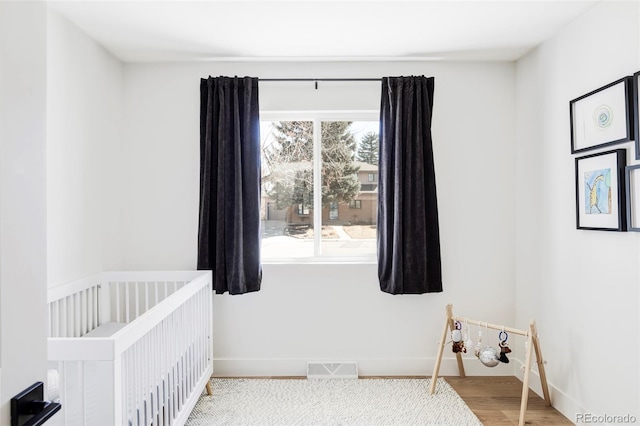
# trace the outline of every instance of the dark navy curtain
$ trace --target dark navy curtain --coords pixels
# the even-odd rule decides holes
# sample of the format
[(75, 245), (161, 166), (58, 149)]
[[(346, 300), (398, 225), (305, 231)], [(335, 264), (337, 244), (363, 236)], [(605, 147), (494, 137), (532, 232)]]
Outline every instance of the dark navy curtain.
[(380, 119), (378, 227), (378, 274), (382, 291), (393, 294), (419, 294), (442, 291), (441, 264), (436, 188), (431, 130), (434, 84), (434, 78), (418, 77), (386, 77), (382, 79), (382, 93)]
[(198, 244), (198, 270), (213, 270), (213, 289), (218, 293), (242, 294), (259, 290), (262, 276), (260, 257), (260, 133), (258, 98), (258, 78), (210, 77), (201, 81), (200, 148), (200, 198)]

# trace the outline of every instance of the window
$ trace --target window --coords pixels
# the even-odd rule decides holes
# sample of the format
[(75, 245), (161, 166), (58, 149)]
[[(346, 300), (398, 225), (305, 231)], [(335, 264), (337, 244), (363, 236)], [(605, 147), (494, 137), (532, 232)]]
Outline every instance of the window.
[(305, 195), (301, 196), (302, 202), (298, 204), (298, 215), (301, 216), (305, 215), (305, 216), (310, 214), (310, 205), (311, 201), (309, 198), (308, 194), (303, 194)]
[[(328, 116), (316, 114), (300, 119), (283, 116), (261, 122), (262, 180), (262, 259), (329, 259), (334, 260), (373, 259), (376, 253), (377, 186), (370, 183), (370, 175), (375, 175), (377, 179), (378, 141), (378, 120), (365, 119), (378, 116), (375, 112), (365, 117)], [(263, 119), (270, 114), (261, 113)]]
[(373, 173), (369, 173), (368, 176), (368, 182), (376, 182), (377, 180), (377, 174)]
[(338, 202), (334, 201), (333, 201), (329, 203), (329, 220), (338, 220), (338, 211), (339, 213), (338, 206)]

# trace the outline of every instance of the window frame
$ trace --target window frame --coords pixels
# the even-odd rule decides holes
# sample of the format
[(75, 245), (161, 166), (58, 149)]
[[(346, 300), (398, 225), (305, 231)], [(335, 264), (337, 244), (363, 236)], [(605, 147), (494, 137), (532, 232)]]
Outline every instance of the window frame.
[[(282, 111), (260, 110), (260, 121), (310, 121), (314, 123), (313, 128), (314, 139), (313, 144), (313, 169), (314, 201), (313, 205), (317, 206), (322, 204), (321, 177), (322, 162), (321, 147), (321, 122), (326, 121), (380, 121), (380, 110), (340, 110), (330, 111), (320, 110), (298, 111)], [(377, 254), (344, 256), (326, 255), (322, 254), (321, 232), (314, 233), (313, 256), (296, 258), (297, 257), (263, 257), (261, 252), (261, 264), (294, 264), (317, 263), (346, 264), (377, 264)], [(313, 221), (314, 227), (318, 224), (322, 227), (322, 209), (314, 208), (313, 213)]]
[(362, 200), (352, 200), (349, 204), (349, 208), (352, 209), (362, 209)]

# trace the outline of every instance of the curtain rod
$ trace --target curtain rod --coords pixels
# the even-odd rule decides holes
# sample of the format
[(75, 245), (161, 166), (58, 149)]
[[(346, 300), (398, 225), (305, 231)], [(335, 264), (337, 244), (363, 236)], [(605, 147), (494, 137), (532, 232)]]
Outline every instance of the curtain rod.
[(302, 82), (309, 81), (307, 82), (330, 81), (381, 81), (381, 78), (259, 78), (259, 81), (272, 82)]
[(379, 82), (383, 79), (379, 78), (264, 78), (266, 79), (259, 78), (258, 81), (263, 82), (314, 82), (314, 86), (317, 91), (318, 87), (318, 82), (341, 82), (350, 81), (354, 82), (377, 81)]

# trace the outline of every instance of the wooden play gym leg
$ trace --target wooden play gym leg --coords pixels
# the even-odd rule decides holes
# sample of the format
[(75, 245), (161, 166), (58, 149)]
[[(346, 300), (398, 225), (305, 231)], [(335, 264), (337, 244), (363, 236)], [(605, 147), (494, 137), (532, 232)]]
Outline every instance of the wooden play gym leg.
[[(439, 345), (430, 387), (430, 395), (435, 393), (437, 379), (447, 338), (450, 331), (454, 329), (454, 323), (452, 311), (452, 305), (448, 304), (446, 308), (446, 317)], [(465, 377), (465, 372), (462, 358), (460, 353), (456, 353), (457, 363), (460, 377)]]
[(533, 347), (533, 335), (534, 323), (531, 323), (527, 339), (527, 348), (525, 362), (525, 368), (523, 378), (523, 383), (521, 399), (521, 403), (518, 426), (524, 425), (524, 418), (527, 407), (528, 400), (529, 382), (529, 377), (531, 366), (531, 359)]
[(536, 356), (539, 374), (545, 402), (545, 405), (549, 407), (551, 406), (550, 396), (549, 392), (543, 358), (536, 326), (535, 322), (532, 322), (531, 325), (532, 339)]
[(536, 324), (532, 321), (529, 328), (527, 339), (527, 349), (524, 374), (523, 379), (523, 386), (521, 400), (521, 406), (518, 426), (523, 426), (525, 413), (527, 408), (529, 387), (529, 379), (532, 362), (531, 363), (532, 351), (535, 350), (536, 360), (538, 367), (540, 379), (546, 407), (551, 405), (543, 359), (542, 358)]

